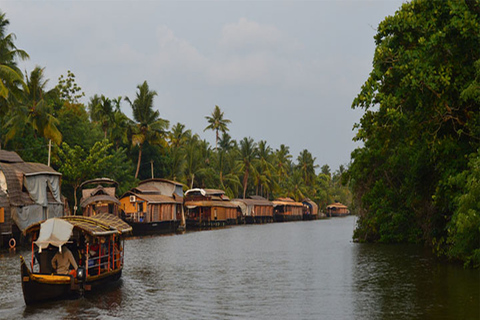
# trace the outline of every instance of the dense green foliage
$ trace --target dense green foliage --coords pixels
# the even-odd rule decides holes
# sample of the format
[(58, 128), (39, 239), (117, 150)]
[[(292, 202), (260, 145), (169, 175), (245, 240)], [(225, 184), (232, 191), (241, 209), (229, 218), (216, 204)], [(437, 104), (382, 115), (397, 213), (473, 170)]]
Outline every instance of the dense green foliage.
[(360, 241), (401, 242), (423, 242), (431, 245), (438, 254), (465, 261), (476, 266), (480, 265), (480, 232), (478, 171), (480, 139), (480, 96), (479, 92), (480, 40), (480, 3), (476, 1), (413, 1), (405, 4), (392, 16), (387, 17), (379, 26), (375, 37), (376, 47), (373, 62), (373, 69), (351, 107), (364, 109), (364, 114), (357, 126), (356, 140), (363, 142), (363, 146), (352, 152), (352, 163), (348, 172), (352, 186), (355, 206), (360, 218), (354, 237)]
[[(299, 201), (308, 196), (322, 208), (336, 200), (350, 205), (349, 187), (341, 185), (341, 177), (344, 171), (343, 165), (336, 173), (331, 173), (328, 165), (323, 165), (321, 173), (317, 174), (315, 159), (308, 150), (302, 150), (295, 163), (287, 145), (282, 145), (275, 151), (264, 141), (256, 141), (248, 136), (237, 142), (227, 134), (229, 121), (219, 107), (215, 106), (211, 116), (205, 116), (206, 130), (213, 130), (216, 135), (215, 148), (179, 122), (170, 129), (169, 121), (161, 118), (155, 103), (156, 92), (150, 89), (146, 81), (137, 86), (136, 96), (132, 99), (125, 97), (110, 98), (100, 94), (89, 97), (87, 106), (80, 102), (84, 94), (75, 79), (75, 75), (69, 69), (66, 76), (60, 76), (58, 83), (48, 90), (43, 68), (37, 67), (25, 78), (16, 66), (16, 59), (29, 57), (14, 46), (12, 36), (6, 35), (7, 20), (0, 14), (0, 74), (1, 78), (0, 97), (0, 147), (15, 151), (26, 161), (47, 163), (49, 140), (53, 141), (51, 166), (62, 173), (62, 193), (68, 200), (72, 210), (79, 204), (79, 187), (83, 181), (101, 177), (111, 178), (119, 182), (119, 195), (133, 187), (140, 181), (154, 177), (171, 179), (183, 183), (186, 188), (200, 187), (222, 189), (232, 198), (254, 195), (261, 195), (269, 199), (280, 197), (290, 197)], [(134, 119), (130, 119), (121, 111), (121, 104), (126, 101), (132, 109)]]

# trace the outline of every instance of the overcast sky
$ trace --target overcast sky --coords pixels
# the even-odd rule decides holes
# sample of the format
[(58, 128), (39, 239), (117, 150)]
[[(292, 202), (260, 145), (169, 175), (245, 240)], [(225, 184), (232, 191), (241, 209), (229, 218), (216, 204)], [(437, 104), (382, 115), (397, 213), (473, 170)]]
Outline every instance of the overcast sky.
[[(311, 152), (319, 166), (328, 164), (333, 171), (350, 162), (350, 152), (360, 145), (353, 142), (353, 125), (361, 118), (362, 110), (351, 110), (351, 104), (372, 68), (375, 29), (386, 16), (394, 14), (404, 1), (396, 0), (370, 1), (79, 1), (0, 1), (0, 8), (11, 22), (7, 32), (16, 34), (16, 46), (30, 54), (30, 61), (18, 63), (21, 69), (30, 72), (37, 65), (44, 68), (50, 87), (57, 85), (59, 76), (71, 70), (86, 95), (82, 102), (86, 103), (96, 93), (112, 98), (127, 96), (134, 100), (137, 86), (145, 81), (158, 93), (153, 106), (173, 125), (180, 122), (215, 146), (215, 134), (211, 131), (203, 131), (208, 124), (206, 118), (217, 104), (224, 113), (224, 117), (231, 120), (229, 133), (235, 141), (251, 136), (255, 141), (266, 140), (274, 151), (282, 144), (289, 146), (294, 161), (304, 148)], [(131, 118), (131, 107), (124, 101), (121, 109)]]

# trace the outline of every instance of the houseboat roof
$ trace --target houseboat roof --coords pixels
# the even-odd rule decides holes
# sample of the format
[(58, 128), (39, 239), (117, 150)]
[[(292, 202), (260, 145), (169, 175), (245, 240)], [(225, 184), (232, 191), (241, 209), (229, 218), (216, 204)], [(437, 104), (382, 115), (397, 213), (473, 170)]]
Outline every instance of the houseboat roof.
[(118, 182), (112, 179), (108, 178), (98, 178), (96, 179), (88, 180), (83, 182), (80, 186), (80, 188), (81, 188), (86, 185), (95, 184), (100, 184), (98, 185), (104, 184), (118, 186)]
[(111, 196), (107, 194), (98, 194), (100, 195), (95, 195), (81, 200), (80, 205), (83, 209), (84, 208), (90, 204), (97, 202), (116, 203), (114, 204), (121, 205), (120, 201), (114, 197)]
[(198, 207), (219, 207), (234, 208), (238, 208), (238, 204), (234, 202), (228, 201), (186, 201), (185, 203), (185, 207), (189, 208), (187, 209), (192, 209)]
[[(61, 174), (45, 164), (37, 163), (25, 162), (14, 152), (0, 150), (0, 171), (4, 174), (6, 185), (6, 190), (5, 190), (9, 197), (10, 204), (14, 206), (30, 205), (35, 203), (29, 193), (24, 190), (24, 177), (29, 177), (37, 175), (61, 176)], [(47, 196), (50, 201), (56, 202), (56, 201), (50, 191), (48, 191)]]
[(279, 198), (277, 199), (272, 201), (274, 206), (290, 205), (295, 206), (302, 206), (303, 208), (303, 203), (301, 202), (297, 202), (290, 198)]
[(256, 205), (273, 206), (273, 202), (270, 201), (264, 198), (256, 195), (254, 199), (252, 195), (252, 197), (245, 199), (238, 198), (236, 199), (231, 200), (234, 201), (241, 202), (243, 203), (250, 206), (252, 205)]
[(339, 202), (338, 202), (331, 204), (326, 207), (327, 209), (332, 208), (348, 208), (347, 206)]
[(0, 162), (7, 163), (13, 163), (24, 162), (23, 160), (16, 152), (4, 150), (0, 150)]
[(159, 194), (139, 193), (132, 192), (128, 192), (123, 196), (125, 197), (126, 196), (133, 195), (140, 199), (144, 200), (147, 202), (151, 204), (170, 203), (183, 203), (183, 199), (178, 199), (178, 200), (173, 197), (168, 196)]
[[(49, 232), (54, 236), (63, 232), (64, 233), (68, 225), (62, 222), (58, 224), (58, 228), (54, 226), (56, 223), (47, 221), (58, 220), (62, 220), (67, 222), (74, 227), (81, 229), (93, 236), (99, 236), (113, 234), (122, 234), (132, 231), (132, 227), (122, 220), (114, 215), (107, 213), (97, 214), (97, 215), (88, 217), (82, 216), (67, 216), (59, 218), (54, 218), (33, 224), (24, 230), (24, 234), (30, 233), (35, 231), (41, 229), (43, 225), (52, 230)], [(49, 222), (47, 226), (43, 224)], [(58, 245), (52, 242), (53, 245), (59, 246)], [(58, 229), (58, 231), (54, 230)]]
[(209, 189), (195, 188), (193, 189), (187, 190), (185, 193), (185, 198), (189, 195), (199, 194), (203, 196), (204, 197), (211, 197), (213, 201), (214, 200), (223, 201), (230, 201), (229, 197), (225, 195), (225, 191), (217, 189)]
[(180, 186), (184, 186), (183, 185), (182, 183), (171, 180), (160, 178), (154, 178), (150, 179), (144, 180), (138, 183), (140, 187), (143, 183), (144, 184), (152, 182), (159, 182), (168, 183)]

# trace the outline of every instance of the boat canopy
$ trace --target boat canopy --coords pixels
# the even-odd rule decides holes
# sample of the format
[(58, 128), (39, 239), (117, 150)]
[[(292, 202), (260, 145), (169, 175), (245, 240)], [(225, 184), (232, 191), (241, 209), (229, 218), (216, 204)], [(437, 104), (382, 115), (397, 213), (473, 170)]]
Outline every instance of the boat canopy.
[(52, 218), (40, 223), (40, 222), (32, 225), (25, 230), (25, 234), (33, 232), (40, 229), (40, 234), (38, 239), (34, 242), (41, 250), (45, 248), (50, 244), (60, 247), (68, 241), (72, 234), (72, 229), (77, 228), (93, 236), (102, 236), (114, 234), (122, 234), (132, 231), (132, 227), (118, 217), (108, 213), (104, 213), (89, 217), (81, 216), (67, 216), (59, 218)]
[(61, 246), (63, 245), (70, 239), (74, 225), (65, 220), (58, 218), (52, 218), (45, 221), (40, 224), (40, 232), (38, 240), (33, 242), (39, 247), (39, 251), (41, 254), (42, 249), (46, 249), (50, 244), (59, 247), (61, 253)]

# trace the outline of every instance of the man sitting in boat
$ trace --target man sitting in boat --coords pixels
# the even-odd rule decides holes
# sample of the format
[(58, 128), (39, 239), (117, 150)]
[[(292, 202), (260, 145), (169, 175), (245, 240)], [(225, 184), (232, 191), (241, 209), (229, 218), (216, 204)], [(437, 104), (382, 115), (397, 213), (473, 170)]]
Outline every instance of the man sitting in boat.
[[(57, 274), (67, 274), (71, 273), (73, 275), (77, 274), (74, 272), (77, 270), (78, 266), (75, 260), (71, 251), (65, 246), (61, 247), (60, 247), (58, 251), (53, 258), (51, 262), (52, 263), (52, 267), (55, 269)], [(70, 265), (74, 266), (74, 271), (73, 269), (70, 273)]]

